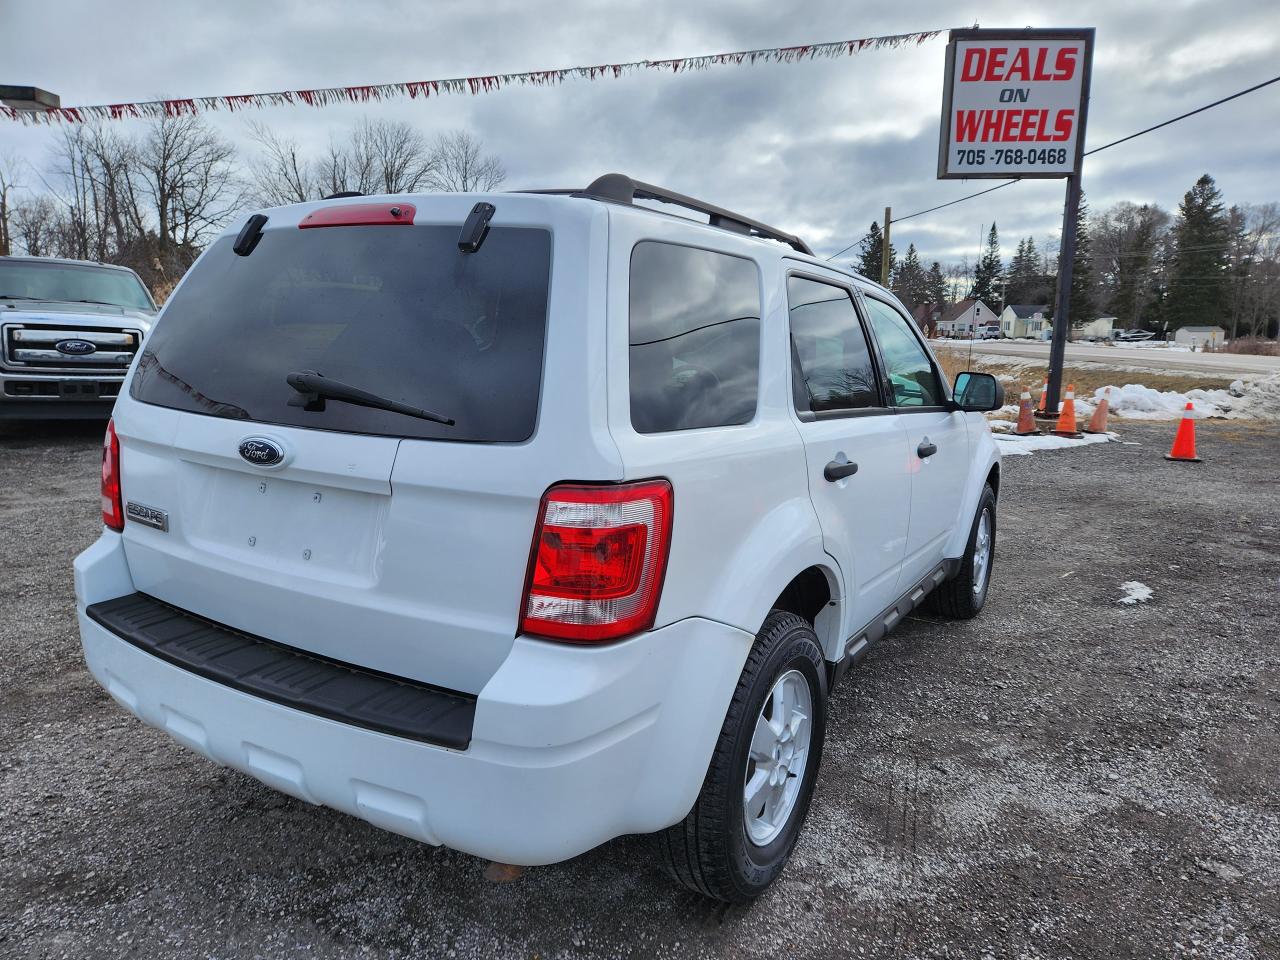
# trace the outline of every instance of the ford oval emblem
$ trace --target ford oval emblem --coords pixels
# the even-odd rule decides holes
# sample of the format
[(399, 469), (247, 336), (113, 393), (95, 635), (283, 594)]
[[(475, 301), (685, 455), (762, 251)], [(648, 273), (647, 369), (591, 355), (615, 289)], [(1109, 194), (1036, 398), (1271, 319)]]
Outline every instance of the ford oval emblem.
[(249, 437), (241, 441), (238, 448), (239, 455), (249, 463), (260, 466), (272, 466), (280, 463), (284, 457), (284, 452), (279, 445), (268, 439), (261, 437)]
[(96, 352), (96, 345), (88, 340), (80, 339), (63, 339), (55, 343), (55, 349), (59, 352), (65, 355), (76, 356), (84, 356)]

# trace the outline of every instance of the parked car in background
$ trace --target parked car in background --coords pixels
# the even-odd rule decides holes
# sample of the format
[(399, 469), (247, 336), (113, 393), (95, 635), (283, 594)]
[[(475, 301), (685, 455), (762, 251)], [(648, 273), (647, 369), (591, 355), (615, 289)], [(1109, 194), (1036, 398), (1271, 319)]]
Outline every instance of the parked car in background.
[(0, 419), (107, 419), (128, 368), (152, 324), (157, 308), (141, 279), (129, 268), (86, 261), (30, 257), (0, 257)]
[(1150, 340), (1155, 336), (1153, 332), (1137, 328), (1130, 328), (1118, 331), (1113, 334), (1112, 339), (1119, 342), (1130, 342)]
[(1003, 336), (999, 320), (995, 320), (990, 322), (982, 324), (977, 328), (976, 337), (981, 340), (994, 339), (1001, 339)]
[[(423, 841), (522, 866), (563, 861), (622, 834), (650, 833), (673, 876), (699, 893), (733, 902), (754, 898), (780, 873), (799, 835), (819, 771), (830, 690), (877, 641), (925, 601), (943, 618), (973, 618), (983, 607), (991, 580), (1001, 456), (981, 411), (1000, 408), (1004, 393), (990, 374), (961, 373), (953, 389), (904, 307), (884, 288), (814, 256), (802, 240), (750, 219), (614, 173), (579, 191), (332, 199), (257, 212), (212, 244), (170, 297), (108, 425), (103, 459), (103, 536), (74, 562), (79, 624), (89, 670), (120, 704), (190, 748), (286, 792)], [(632, 199), (659, 199), (710, 217), (710, 223), (653, 211)]]

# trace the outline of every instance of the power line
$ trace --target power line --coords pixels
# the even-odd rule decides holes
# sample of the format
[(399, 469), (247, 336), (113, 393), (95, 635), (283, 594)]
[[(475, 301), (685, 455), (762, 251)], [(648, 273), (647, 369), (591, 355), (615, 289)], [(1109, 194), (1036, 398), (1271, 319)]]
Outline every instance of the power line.
[[(993, 187), (987, 188), (976, 193), (899, 218), (894, 218), (890, 221), (890, 225), (928, 213), (983, 195), (1019, 182), (1020, 178), (1004, 182)], [(837, 253), (826, 258), (827, 262), (834, 259), (858, 244), (861, 240), (850, 244)]]
[(1102, 151), (1192, 116), (1280, 81), (1280, 75), (1175, 117), (1093, 149), (1085, 151), (1085, 157)]
[[(1280, 75), (1247, 88), (1121, 138), (1084, 152), (1084, 156), (1092, 155), (1203, 112), (1263, 88), (1280, 81)], [(995, 191), (1022, 181), (1022, 178), (1015, 178), (997, 185), (933, 207), (890, 220), (891, 225), (936, 211)], [(858, 240), (847, 246), (837, 253), (825, 259), (829, 261), (843, 254), (862, 241)]]

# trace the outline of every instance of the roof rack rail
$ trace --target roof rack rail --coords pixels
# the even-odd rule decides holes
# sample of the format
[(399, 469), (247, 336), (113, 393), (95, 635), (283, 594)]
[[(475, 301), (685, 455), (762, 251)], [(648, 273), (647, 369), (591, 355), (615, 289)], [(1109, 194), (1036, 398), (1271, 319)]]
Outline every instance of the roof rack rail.
[(694, 198), (658, 186), (635, 180), (623, 174), (611, 173), (599, 177), (583, 190), (563, 189), (549, 189), (522, 191), (532, 193), (563, 194), (621, 204), (630, 205), (637, 199), (654, 200), (683, 207), (707, 215), (709, 225), (745, 235), (777, 240), (790, 246), (799, 252), (812, 256), (813, 252), (802, 239), (756, 220)]

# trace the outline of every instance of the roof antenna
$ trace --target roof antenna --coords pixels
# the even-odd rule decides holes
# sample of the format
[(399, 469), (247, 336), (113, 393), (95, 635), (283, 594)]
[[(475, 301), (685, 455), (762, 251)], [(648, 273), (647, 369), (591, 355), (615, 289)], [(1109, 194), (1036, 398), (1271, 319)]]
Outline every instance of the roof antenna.
[(458, 241), (458, 249), (465, 254), (476, 253), (480, 248), (488, 234), (491, 220), (496, 211), (496, 207), (492, 204), (487, 202), (478, 202), (472, 209), (461, 230)]

